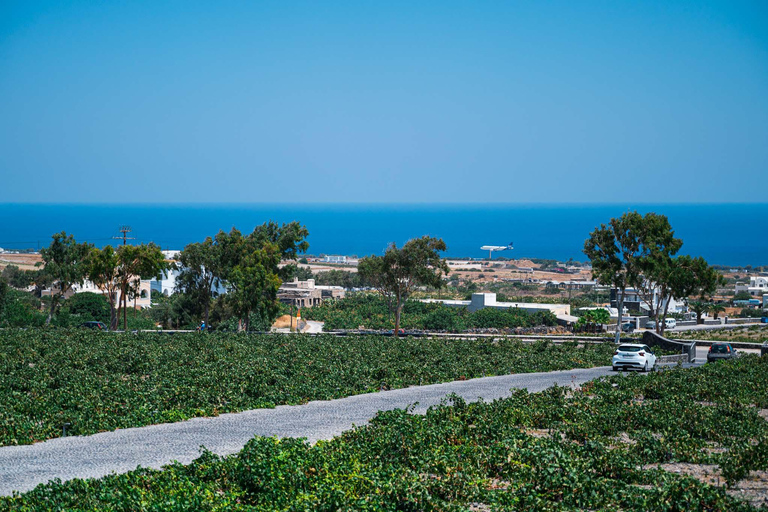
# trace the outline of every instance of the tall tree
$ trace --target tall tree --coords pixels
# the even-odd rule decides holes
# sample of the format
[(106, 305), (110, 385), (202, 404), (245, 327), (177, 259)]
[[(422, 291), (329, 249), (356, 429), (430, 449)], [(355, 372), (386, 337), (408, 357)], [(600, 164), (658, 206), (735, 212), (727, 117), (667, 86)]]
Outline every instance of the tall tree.
[(641, 223), (637, 227), (641, 244), (641, 256), (639, 260), (640, 274), (636, 276), (631, 284), (638, 292), (649, 308), (649, 314), (656, 319), (656, 330), (663, 333), (665, 325), (663, 321), (667, 314), (670, 301), (675, 295), (673, 286), (681, 267), (687, 265), (685, 261), (678, 261), (673, 258), (682, 246), (682, 240), (674, 236), (674, 232), (666, 216), (651, 212), (644, 216)]
[(211, 300), (216, 295), (215, 291), (222, 282), (223, 274), (220, 246), (214, 243), (212, 238), (208, 237), (201, 243), (190, 243), (179, 254), (180, 272), (176, 279), (176, 289), (192, 298), (202, 311), (205, 324), (209, 326), (209, 315)]
[(642, 242), (640, 238), (640, 230), (643, 220), (642, 216), (636, 212), (627, 212), (619, 218), (612, 218), (608, 225), (604, 224), (594, 230), (585, 242), (583, 252), (590, 259), (593, 277), (601, 283), (609, 285), (617, 289), (617, 296), (618, 316), (617, 321), (616, 344), (620, 341), (622, 318), (626, 289), (636, 281), (640, 271), (640, 259), (642, 255)]
[(85, 259), (92, 245), (87, 243), (77, 243), (72, 235), (68, 235), (64, 231), (53, 235), (51, 245), (40, 250), (43, 261), (37, 265), (44, 265), (42, 271), (53, 284), (51, 288), (51, 298), (50, 307), (45, 325), (49, 324), (62, 297), (72, 289), (74, 285), (83, 283), (86, 273), (86, 266)]
[(305, 253), (310, 246), (306, 240), (309, 234), (307, 229), (296, 221), (279, 225), (272, 220), (255, 228), (249, 236), (250, 240), (254, 247), (262, 247), (269, 243), (276, 244), (281, 260), (288, 263), (279, 268), (278, 274), (281, 280), (291, 279), (296, 270), (295, 262), (299, 253)]
[(124, 300), (123, 312), (124, 330), (127, 329), (127, 315), (125, 301), (130, 293), (138, 294), (141, 280), (155, 278), (159, 279), (170, 267), (170, 263), (165, 258), (161, 251), (160, 247), (153, 243), (134, 246), (130, 245), (119, 246), (116, 252), (119, 263), (118, 279), (120, 283), (121, 296)]
[(111, 245), (107, 245), (101, 249), (95, 248), (91, 249), (87, 258), (87, 278), (98, 288), (105, 294), (110, 306), (110, 330), (117, 330), (118, 323), (118, 319), (116, 307), (118, 293), (121, 289), (120, 272), (120, 259), (117, 253)]
[(386, 299), (391, 310), (395, 315), (395, 336), (399, 333), (401, 315), (403, 306), (408, 298), (417, 287), (424, 286), (439, 288), (443, 287), (443, 276), (450, 272), (447, 263), (441, 258), (439, 253), (447, 249), (444, 240), (426, 236), (410, 240), (400, 249), (392, 242), (383, 256), (371, 256), (361, 259), (358, 265), (358, 272), (374, 286)]
[(220, 265), (220, 278), (228, 289), (227, 300), (243, 322), (246, 330), (250, 328), (250, 318), (252, 313), (257, 313), (264, 322), (271, 324), (276, 316), (279, 309), (277, 293), (282, 282), (281, 278), (292, 274), (295, 269), (291, 264), (280, 267), (281, 261), (295, 260), (298, 254), (307, 250), (309, 246), (305, 239), (309, 232), (297, 222), (279, 225), (271, 221), (255, 228), (251, 234), (244, 236), (235, 228), (228, 233), (221, 231), (215, 237)]
[(681, 299), (698, 298), (694, 311), (697, 311), (697, 323), (700, 322), (701, 313), (706, 309), (706, 301), (708, 296), (715, 292), (718, 286), (725, 283), (724, 277), (701, 257), (694, 258), (687, 255), (682, 255), (672, 259), (664, 273), (652, 275), (653, 279), (659, 283), (659, 288), (664, 291), (660, 298), (665, 301), (660, 309), (656, 313), (657, 332), (663, 333), (665, 328), (665, 320), (668, 312), (669, 298)]
[(277, 294), (282, 282), (277, 274), (277, 270), (280, 260), (278, 247), (271, 242), (267, 242), (260, 248), (249, 247), (250, 243), (245, 245), (244, 252), (237, 265), (233, 267), (229, 275), (230, 291), (227, 296), (234, 311), (243, 321), (244, 328), (247, 332), (251, 327), (250, 322), (252, 313), (256, 313), (265, 322), (271, 324), (276, 316), (279, 309)]

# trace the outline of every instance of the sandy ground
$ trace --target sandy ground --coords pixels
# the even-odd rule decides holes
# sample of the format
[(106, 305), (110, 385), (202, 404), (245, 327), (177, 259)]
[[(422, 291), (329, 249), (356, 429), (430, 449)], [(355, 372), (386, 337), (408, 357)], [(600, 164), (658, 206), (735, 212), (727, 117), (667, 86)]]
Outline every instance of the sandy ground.
[(533, 268), (538, 266), (529, 260), (524, 259), (518, 260), (483, 262), (483, 272), (471, 271), (472, 272), (458, 270), (452, 271), (450, 275), (457, 275), (462, 279), (470, 279), (478, 283), (491, 282), (508, 279), (531, 279), (538, 280), (542, 282), (551, 281), (557, 281), (561, 282), (571, 280), (592, 280), (591, 270), (584, 270), (577, 274), (572, 274), (557, 272), (552, 272), (537, 270), (533, 272), (522, 272), (515, 269), (494, 267), (494, 265), (503, 265), (510, 264), (522, 268)]
[(24, 270), (35, 270), (35, 264), (42, 261), (40, 254), (4, 254), (0, 254), (0, 272), (8, 265), (15, 265)]

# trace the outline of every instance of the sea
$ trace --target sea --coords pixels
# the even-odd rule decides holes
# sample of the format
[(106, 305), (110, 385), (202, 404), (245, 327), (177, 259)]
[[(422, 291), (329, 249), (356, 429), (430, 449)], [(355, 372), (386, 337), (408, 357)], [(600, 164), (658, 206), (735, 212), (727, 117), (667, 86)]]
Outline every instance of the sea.
[(628, 211), (653, 212), (667, 216), (677, 236), (683, 240), (682, 254), (702, 256), (711, 264), (730, 266), (768, 266), (768, 208), (767, 204), (646, 204), (642, 205), (608, 204), (597, 205), (436, 204), (124, 204), (0, 204), (0, 249), (36, 249), (47, 246), (53, 233), (65, 231), (80, 241), (88, 241), (98, 246), (122, 244), (120, 226), (130, 226), (129, 243), (153, 242), (171, 251), (234, 227), (245, 233), (270, 219), (280, 223), (298, 221), (309, 230), (309, 254), (358, 256), (381, 255), (390, 243), (401, 245), (411, 238), (427, 235), (442, 238), (449, 247), (444, 256), (460, 258), (487, 258), (489, 253), (480, 246), (513, 244), (514, 249), (493, 254), (511, 259), (534, 258), (586, 261), (582, 249), (585, 240), (596, 227)]

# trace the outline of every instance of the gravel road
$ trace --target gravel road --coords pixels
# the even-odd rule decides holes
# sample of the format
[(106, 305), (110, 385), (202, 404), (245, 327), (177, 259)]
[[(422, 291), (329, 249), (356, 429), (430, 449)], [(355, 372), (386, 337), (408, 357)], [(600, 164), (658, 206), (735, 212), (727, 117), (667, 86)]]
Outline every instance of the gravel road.
[(329, 401), (317, 401), (297, 406), (280, 406), (273, 409), (258, 409), (211, 418), (198, 418), (183, 422), (120, 430), (93, 435), (59, 438), (31, 445), (0, 448), (0, 495), (9, 495), (16, 491), (24, 492), (53, 479), (93, 478), (134, 470), (137, 466), (158, 468), (173, 461), (188, 463), (199, 456), (201, 445), (220, 456), (237, 452), (254, 436), (303, 437), (312, 442), (322, 439), (329, 439), (356, 425), (363, 425), (379, 411), (405, 407), (418, 402), (415, 412), (424, 413), (429, 406), (439, 404), (448, 394), (455, 393), (472, 402), (481, 397), (487, 401), (507, 396), (511, 388), (526, 388), (532, 392), (540, 391), (556, 383), (562, 386), (579, 385), (587, 381), (610, 373), (610, 366), (587, 369), (490, 377), (360, 395)]

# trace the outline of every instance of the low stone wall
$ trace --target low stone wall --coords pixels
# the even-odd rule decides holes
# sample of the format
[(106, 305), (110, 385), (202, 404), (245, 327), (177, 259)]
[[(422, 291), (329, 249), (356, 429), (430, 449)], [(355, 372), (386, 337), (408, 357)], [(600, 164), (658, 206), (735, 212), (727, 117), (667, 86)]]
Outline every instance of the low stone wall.
[(684, 342), (671, 340), (659, 335), (652, 331), (644, 331), (642, 339), (642, 343), (651, 347), (660, 347), (665, 350), (674, 351), (687, 357), (687, 362), (693, 362), (696, 356), (696, 342)]
[(657, 363), (669, 363), (684, 362), (688, 362), (688, 354), (679, 354), (677, 355), (669, 355), (661, 356), (657, 358)]

